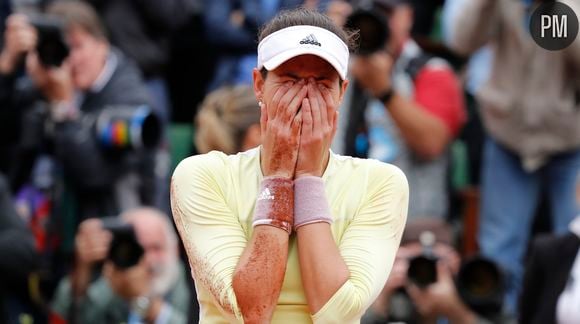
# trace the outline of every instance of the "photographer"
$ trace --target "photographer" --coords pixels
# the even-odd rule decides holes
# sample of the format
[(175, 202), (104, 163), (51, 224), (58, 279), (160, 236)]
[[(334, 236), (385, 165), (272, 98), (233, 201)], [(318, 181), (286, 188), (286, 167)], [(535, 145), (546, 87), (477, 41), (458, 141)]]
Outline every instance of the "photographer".
[[(550, 210), (552, 229), (557, 234), (564, 234), (568, 229), (568, 224), (578, 214), (579, 209), (574, 200), (575, 177), (580, 167), (580, 105), (579, 97), (580, 41), (577, 37), (567, 48), (555, 51), (546, 50), (534, 42), (526, 22), (541, 4), (548, 1), (471, 0), (464, 1), (454, 18), (450, 44), (458, 53), (468, 55), (489, 43), (494, 58), (489, 79), (477, 93), (481, 108), (481, 113), (487, 136), (483, 148), (478, 243), (483, 254), (493, 259), (503, 267), (507, 274), (507, 288), (506, 308), (515, 314), (517, 298), (521, 291), (524, 269), (523, 262), (533, 225), (537, 207), (545, 195)], [(578, 15), (580, 8), (578, 1), (562, 0)]]
[[(150, 208), (137, 208), (123, 213), (120, 217), (122, 221), (131, 224), (142, 252), (142, 256), (126, 253), (130, 248), (115, 245), (114, 231), (104, 230), (104, 222), (98, 219), (88, 219), (81, 223), (75, 239), (76, 262), (72, 273), (60, 282), (52, 304), (53, 310), (62, 317), (76, 323), (113, 323), (130, 322), (138, 318), (143, 322), (166, 323), (186, 323), (188, 310), (192, 302), (183, 265), (179, 259), (177, 237), (167, 215)], [(103, 271), (95, 281), (91, 281), (95, 264), (104, 261)], [(125, 241), (118, 244), (130, 244)]]
[(411, 38), (410, 34), (413, 23), (413, 8), (406, 0), (375, 0), (372, 10), (364, 9), (380, 23), (373, 29), (367, 29), (371, 22), (367, 18), (355, 24), (356, 10), (347, 21), (347, 27), (360, 29), (361, 45), (358, 54), (353, 56), (351, 71), (355, 81), (343, 104), (350, 124), (343, 126), (343, 143), (334, 143), (334, 148), (349, 155), (373, 158), (392, 163), (400, 167), (407, 175), (412, 192), (409, 210), (410, 219), (418, 217), (446, 218), (448, 213), (447, 180), (448, 158), (448, 147), (463, 125), (465, 114), (461, 87), (451, 67), (442, 59), (426, 55)]
[[(470, 306), (466, 302), (459, 291), (461, 282), (458, 275), (461, 271), (467, 269), (468, 263), (462, 263), (459, 255), (451, 243), (452, 235), (449, 227), (441, 221), (430, 219), (417, 219), (408, 224), (403, 235), (401, 246), (396, 257), (392, 272), (380, 295), (367, 312), (363, 318), (362, 324), (375, 324), (399, 321), (409, 323), (435, 323), (440, 319), (444, 318), (453, 324), (488, 323), (509, 323), (497, 310), (485, 312), (485, 317), (479, 314)], [(424, 263), (420, 267), (416, 260), (427, 255), (424, 236), (427, 231), (434, 240), (428, 248), (433, 252), (434, 267), (428, 269)], [(461, 286), (476, 286), (477, 281), (465, 283)], [(428, 276), (432, 276), (433, 282), (424, 281)]]
[[(57, 32), (61, 24), (44, 22), (41, 27), (38, 22), (40, 17), (31, 17), (15, 14), (8, 18), (4, 46), (0, 55), (0, 107), (9, 118), (2, 121), (2, 125), (12, 129), (11, 145), (16, 146), (16, 153), (11, 157), (15, 162), (10, 167), (13, 188), (17, 188), (25, 182), (39, 154), (53, 154), (62, 166), (67, 185), (71, 186), (76, 197), (80, 218), (84, 218), (117, 213), (129, 207), (151, 203), (155, 194), (154, 177), (154, 147), (141, 150), (133, 150), (129, 153), (103, 149), (102, 141), (95, 133), (96, 120), (108, 109), (111, 115), (118, 106), (135, 107), (148, 105), (149, 100), (137, 68), (117, 50), (109, 45), (103, 28), (95, 12), (86, 3), (75, 1), (57, 1), (48, 6), (47, 13), (53, 20), (62, 23), (62, 40)], [(26, 65), (28, 78), (20, 80), (15, 73), (23, 61)], [(48, 47), (49, 51), (40, 51), (42, 46)], [(50, 33), (42, 33), (48, 29)]]

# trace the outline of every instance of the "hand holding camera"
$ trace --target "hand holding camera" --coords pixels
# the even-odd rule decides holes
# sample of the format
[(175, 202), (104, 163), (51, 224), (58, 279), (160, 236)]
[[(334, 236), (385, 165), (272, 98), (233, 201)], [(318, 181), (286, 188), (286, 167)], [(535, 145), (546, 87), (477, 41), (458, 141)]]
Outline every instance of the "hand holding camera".
[(437, 262), (437, 281), (434, 283), (422, 289), (412, 283), (407, 287), (407, 291), (418, 311), (424, 318), (437, 318), (441, 316), (445, 316), (453, 323), (476, 323), (476, 318), (473, 312), (471, 312), (461, 300), (457, 291), (455, 285), (451, 272), (447, 265), (441, 262)]
[(362, 87), (370, 91), (375, 97), (379, 97), (383, 94), (391, 90), (391, 78), (394, 59), (389, 52), (388, 47), (390, 36), (390, 32), (387, 16), (380, 10), (373, 6), (369, 8), (362, 6), (347, 17), (346, 28), (359, 31), (359, 46), (358, 51), (354, 53), (350, 69), (353, 76)]
[(13, 72), (21, 58), (28, 52), (35, 48), (37, 41), (37, 33), (34, 27), (30, 25), (26, 16), (19, 14), (13, 14), (6, 20), (6, 28), (4, 34), (4, 47), (0, 55), (0, 74), (9, 74)]
[(351, 73), (360, 85), (364, 88), (370, 91), (373, 96), (378, 97), (382, 94), (390, 90), (392, 86), (391, 82), (391, 78), (394, 61), (391, 55), (382, 49), (367, 56), (357, 56), (353, 57), (351, 65)]
[(70, 67), (65, 60), (60, 66), (45, 66), (41, 63), (37, 52), (35, 51), (29, 53), (26, 59), (26, 66), (28, 74), (36, 85), (42, 92), (48, 101), (49, 102), (53, 103), (60, 102), (71, 102), (73, 97), (74, 90)]
[(75, 240), (76, 263), (73, 281), (78, 295), (83, 295), (90, 279), (90, 273), (96, 263), (108, 260), (105, 268), (112, 285), (118, 290), (121, 296), (135, 297), (147, 291), (151, 280), (151, 275), (144, 262), (144, 250), (138, 242), (132, 225), (123, 223), (116, 216), (102, 219), (91, 218), (84, 221), (80, 224)]
[(90, 267), (96, 263), (104, 260), (107, 256), (112, 238), (112, 234), (103, 228), (101, 220), (93, 218), (84, 221), (79, 225), (79, 229), (75, 238), (75, 250), (77, 266)]

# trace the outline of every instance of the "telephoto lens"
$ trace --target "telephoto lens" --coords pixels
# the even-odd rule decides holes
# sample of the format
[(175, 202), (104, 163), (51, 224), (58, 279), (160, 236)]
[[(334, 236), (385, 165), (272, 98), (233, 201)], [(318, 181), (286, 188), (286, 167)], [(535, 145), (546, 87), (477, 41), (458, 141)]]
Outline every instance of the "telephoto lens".
[(103, 109), (97, 119), (95, 127), (96, 134), (102, 146), (108, 149), (119, 150), (135, 150), (154, 147), (159, 143), (162, 133), (162, 126), (159, 117), (147, 106), (111, 106)]
[(474, 256), (463, 263), (458, 274), (456, 285), (460, 296), (469, 307), (476, 312), (482, 315), (491, 315), (499, 313), (503, 304), (504, 286), (504, 280), (503, 275), (499, 267), (492, 261), (480, 256)]

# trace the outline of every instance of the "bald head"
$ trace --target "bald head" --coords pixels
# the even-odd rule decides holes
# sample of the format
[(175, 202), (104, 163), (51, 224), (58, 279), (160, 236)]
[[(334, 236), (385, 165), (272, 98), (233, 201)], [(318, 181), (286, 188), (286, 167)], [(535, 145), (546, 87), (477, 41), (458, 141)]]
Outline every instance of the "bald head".
[(162, 231), (162, 234), (167, 241), (168, 245), (173, 246), (177, 246), (177, 237), (169, 218), (166, 214), (157, 209), (148, 207), (140, 207), (126, 211), (121, 214), (121, 218), (126, 222), (132, 224), (135, 228), (138, 236), (144, 236), (143, 234)]

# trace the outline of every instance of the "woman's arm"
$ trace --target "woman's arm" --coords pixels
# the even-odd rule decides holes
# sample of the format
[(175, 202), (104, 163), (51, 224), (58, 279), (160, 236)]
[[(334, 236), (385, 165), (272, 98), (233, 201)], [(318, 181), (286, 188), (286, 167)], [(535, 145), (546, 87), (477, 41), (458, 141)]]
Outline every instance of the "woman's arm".
[(177, 168), (173, 176), (171, 197), (173, 213), (176, 225), (185, 246), (196, 282), (210, 292), (223, 312), (231, 315), (230, 320), (243, 321), (247, 323), (260, 323), (269, 321), (275, 308), (282, 284), (285, 271), (288, 249), (288, 232), (272, 226), (256, 226), (249, 241), (238, 219), (229, 208), (215, 179), (223, 162), (208, 155), (185, 159)]
[(335, 242), (329, 225), (333, 219), (321, 177), (327, 164), (330, 143), (336, 129), (337, 118), (336, 105), (337, 100), (325, 86), (317, 86), (314, 80), (308, 80), (308, 99), (304, 99), (302, 104), (303, 122), (298, 160), (296, 169), (294, 222), (297, 233), (297, 239), (301, 276), (310, 311), (314, 313), (313, 321), (323, 323), (347, 323), (359, 320), (364, 311), (378, 295), (388, 276), (398, 247), (406, 219), (408, 204), (408, 186), (404, 174), (396, 167), (369, 160), (366, 174), (357, 174), (357, 179), (352, 179), (361, 184), (359, 177), (364, 177), (363, 185), (355, 186), (349, 190), (362, 190), (366, 194), (361, 206), (341, 237), (340, 242)]
[[(263, 99), (261, 107), (261, 125), (262, 141), (261, 168), (265, 177), (261, 184), (261, 189), (255, 205), (252, 236), (248, 242), (238, 219), (227, 206), (220, 186), (215, 180), (226, 171), (221, 160), (211, 158), (212, 154), (187, 159), (178, 166), (173, 176), (171, 193), (174, 218), (185, 245), (196, 281), (213, 294), (222, 310), (247, 323), (266, 323), (271, 320), (281, 290), (287, 262), (288, 246), (288, 236), (292, 229), (294, 200), (292, 184), (298, 152), (301, 118), (297, 111), (306, 93), (303, 83), (296, 83), (279, 89), (270, 100)], [(259, 70), (253, 73), (259, 77)]]
[(367, 196), (357, 215), (356, 214), (338, 243), (334, 241), (330, 226), (325, 223), (316, 223), (297, 228), (300, 265), (303, 283), (309, 306), (315, 322), (324, 323), (345, 323), (359, 319), (368, 306), (375, 300), (387, 279), (391, 269), (405, 224), (408, 205), (408, 187), (406, 179), (402, 172), (393, 166), (381, 165), (381, 168), (372, 168), (368, 175), (369, 183)]

